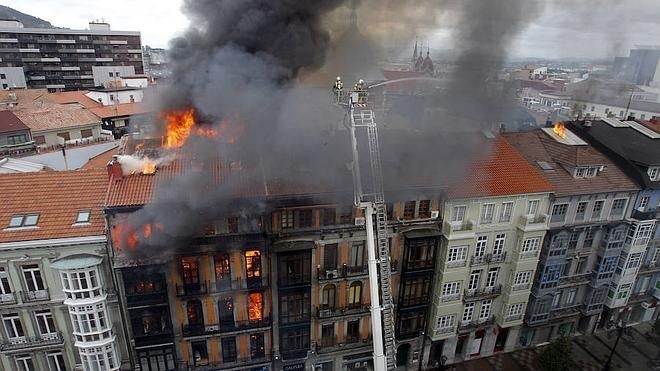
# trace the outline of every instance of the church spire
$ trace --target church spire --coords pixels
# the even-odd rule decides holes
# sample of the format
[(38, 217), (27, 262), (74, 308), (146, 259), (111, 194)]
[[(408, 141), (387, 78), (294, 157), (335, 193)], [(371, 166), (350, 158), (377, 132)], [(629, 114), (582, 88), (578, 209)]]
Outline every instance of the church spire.
[(412, 62), (415, 63), (417, 59), (418, 55), (418, 45), (417, 36), (415, 42), (414, 50), (412, 58)]

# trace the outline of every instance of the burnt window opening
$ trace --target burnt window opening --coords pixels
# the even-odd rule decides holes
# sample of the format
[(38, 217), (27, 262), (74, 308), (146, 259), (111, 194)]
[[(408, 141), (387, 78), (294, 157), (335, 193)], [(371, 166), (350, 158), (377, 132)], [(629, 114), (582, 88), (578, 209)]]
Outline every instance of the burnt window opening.
[(398, 336), (404, 338), (416, 336), (423, 330), (425, 311), (416, 311), (414, 312), (404, 312), (399, 314), (399, 319), (397, 324), (397, 328)]
[(309, 289), (302, 292), (294, 292), (280, 293), (280, 323), (285, 324), (306, 321), (310, 321), (310, 307), (311, 303)]
[(239, 233), (239, 217), (228, 217), (227, 219), (227, 223), (228, 233)]
[(333, 284), (327, 284), (323, 289), (322, 294), (321, 307), (324, 309), (335, 309), (336, 305), (336, 286)]
[(324, 268), (328, 270), (336, 269), (337, 265), (337, 254), (338, 244), (326, 244), (324, 247), (324, 256), (323, 260)]
[(299, 285), (307, 285), (311, 283), (311, 251), (300, 251), (291, 253), (281, 254), (278, 258), (278, 280), (280, 287), (294, 286)]
[(348, 303), (349, 307), (357, 307), (361, 306), (362, 302), (362, 282), (358, 281), (354, 281), (356, 282), (351, 283), (349, 288), (348, 297)]
[(248, 296), (248, 319), (251, 321), (258, 321), (263, 319), (263, 292), (250, 292)]
[(162, 334), (170, 332), (169, 317), (166, 311), (162, 309), (152, 308), (131, 312), (132, 326), (134, 336), (146, 336)]
[(230, 327), (230, 328), (234, 326), (234, 313), (233, 296), (227, 296), (219, 299), (218, 304), (218, 313), (220, 325), (222, 327)]
[(232, 336), (233, 337), (222, 338), (221, 342), (222, 350), (222, 356), (223, 362), (235, 362), (237, 358), (236, 339)]
[(153, 293), (157, 293), (165, 291), (165, 281), (163, 276), (159, 273), (157, 274), (141, 275), (129, 274), (124, 277), (126, 295), (144, 295)]
[(359, 341), (359, 319), (357, 320), (349, 320), (347, 323), (347, 328), (346, 343), (354, 343)]
[(349, 205), (350, 206), (345, 206), (340, 209), (339, 223), (343, 225), (346, 224), (353, 224), (353, 207)]
[(294, 228), (294, 211), (292, 210), (282, 210), (281, 213), (281, 228), (284, 229), (289, 229)]
[(203, 325), (204, 323), (203, 312), (202, 305), (200, 301), (196, 299), (187, 301), (186, 306), (186, 310), (188, 322), (189, 325)]
[(313, 225), (313, 213), (311, 209), (307, 209), (305, 210), (299, 210), (298, 213), (298, 227), (301, 228), (311, 228)]
[(430, 209), (430, 200), (420, 200), (419, 203), (418, 217), (421, 218), (430, 218), (431, 214)]
[(246, 274), (248, 281), (257, 280), (261, 279), (261, 252), (258, 250), (249, 250), (245, 252), (246, 270)]
[(322, 225), (325, 226), (331, 226), (336, 224), (336, 209), (334, 208), (326, 208), (322, 209)]
[(231, 279), (230, 258), (228, 254), (220, 254), (214, 256), (214, 264), (215, 282), (217, 290), (226, 290), (231, 289)]
[(265, 337), (263, 332), (257, 333), (250, 334), (250, 355), (251, 359), (261, 358), (265, 357), (265, 340), (264, 342)]
[(424, 239), (412, 239), (406, 240), (406, 245), (404, 259), (405, 264), (404, 266), (406, 270), (425, 269), (432, 269), (434, 265), (434, 257), (437, 240), (434, 238), (428, 238)]
[(386, 211), (387, 219), (391, 221), (392, 219), (393, 221), (393, 216), (394, 204), (392, 203), (386, 203)]
[(188, 286), (189, 285), (194, 285), (199, 284), (199, 271), (198, 262), (196, 257), (181, 257), (181, 267), (184, 285)]
[(415, 213), (416, 201), (408, 201), (404, 203), (403, 219), (405, 220), (409, 220), (414, 219), (415, 215)]
[(302, 327), (291, 329), (280, 329), (280, 339), (281, 347), (286, 358), (286, 353), (295, 353), (308, 350), (310, 345), (310, 333), (309, 326), (304, 326), (306, 327)]
[(202, 341), (196, 341), (191, 343), (191, 346), (193, 358), (193, 362), (195, 366), (199, 366), (208, 365), (209, 361), (206, 340)]

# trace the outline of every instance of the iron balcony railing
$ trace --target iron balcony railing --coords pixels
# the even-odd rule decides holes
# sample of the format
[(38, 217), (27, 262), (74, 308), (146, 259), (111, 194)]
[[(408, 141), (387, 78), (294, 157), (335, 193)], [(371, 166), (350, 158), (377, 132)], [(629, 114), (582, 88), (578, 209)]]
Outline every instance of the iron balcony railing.
[(370, 303), (363, 304), (358, 304), (349, 306), (339, 307), (317, 307), (317, 318), (321, 319), (356, 314), (365, 313), (369, 312), (370, 307)]
[(2, 294), (0, 294), (0, 305), (15, 304), (16, 302), (16, 296), (14, 292), (10, 292), (12, 293)]
[(491, 263), (501, 263), (505, 261), (506, 257), (506, 252), (495, 254), (487, 254), (479, 256), (472, 256), (470, 260), (470, 265), (473, 266), (486, 264)]
[(586, 273), (581, 273), (569, 276), (559, 277), (558, 287), (577, 285), (590, 283), (592, 272), (584, 272)]
[(271, 322), (269, 318), (263, 318), (265, 319), (238, 321), (225, 321), (218, 324), (192, 324), (182, 325), (182, 332), (184, 337), (204, 335), (210, 335), (229, 332), (240, 331), (270, 326)]
[(24, 302), (29, 302), (48, 301), (50, 298), (49, 293), (47, 289), (43, 289), (45, 290), (27, 291), (22, 291), (21, 293), (23, 301)]
[(479, 288), (475, 289), (465, 289), (463, 298), (465, 302), (466, 301), (484, 299), (492, 297), (496, 297), (501, 294), (502, 290), (502, 285), (498, 283), (498, 285), (490, 287)]
[(185, 283), (181, 285), (177, 283), (175, 286), (177, 296), (186, 296), (199, 295), (203, 295), (208, 293), (208, 287), (207, 282), (198, 282), (194, 283)]
[(524, 315), (523, 313), (519, 313), (519, 314), (508, 315), (504, 317), (505, 322), (509, 322), (521, 320), (522, 319)]
[(192, 359), (188, 362), (187, 369), (191, 371), (210, 371), (234, 368), (249, 369), (249, 367), (263, 363), (270, 363), (272, 360), (272, 354), (259, 354), (251, 357), (241, 358), (234, 358), (233, 360), (211, 361), (196, 361)]
[(27, 337), (27, 336), (11, 338), (7, 339), (0, 343), (0, 351), (4, 351), (22, 349), (34, 347), (39, 347), (51, 345), (57, 345), (63, 343), (63, 338), (60, 332), (56, 332), (52, 333), (44, 334), (37, 336)]
[(493, 325), (495, 322), (495, 316), (493, 315), (486, 319), (478, 319), (470, 321), (463, 322), (463, 321), (459, 322), (458, 328), (458, 332), (466, 332), (481, 329)]
[(157, 290), (138, 292), (126, 293), (126, 300), (128, 305), (144, 305), (167, 302), (168, 298), (167, 291), (167, 287), (164, 281), (160, 286), (161, 288)]
[(580, 313), (580, 309), (582, 305), (583, 304), (576, 304), (574, 305), (557, 308), (553, 308), (550, 312), (550, 318), (553, 319), (569, 317)]
[(517, 284), (511, 286), (511, 290), (514, 291), (526, 290), (530, 289), (531, 284), (528, 281), (527, 283)]
[(264, 277), (258, 277), (254, 278), (243, 279), (241, 278), (229, 280), (225, 279), (221, 280), (217, 280), (213, 282), (207, 282), (211, 292), (216, 293), (235, 291), (244, 290), (259, 290), (264, 289), (268, 287), (268, 278)]

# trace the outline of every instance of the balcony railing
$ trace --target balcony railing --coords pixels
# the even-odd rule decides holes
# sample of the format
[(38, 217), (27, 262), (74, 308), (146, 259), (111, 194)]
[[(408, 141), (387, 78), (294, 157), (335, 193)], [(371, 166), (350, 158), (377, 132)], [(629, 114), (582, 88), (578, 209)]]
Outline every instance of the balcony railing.
[(523, 313), (518, 313), (520, 314), (509, 315), (505, 316), (504, 320), (506, 321), (504, 322), (509, 322), (521, 320), (523, 317)]
[(210, 361), (195, 365), (195, 362), (192, 358), (188, 363), (187, 369), (197, 371), (208, 371), (233, 368), (249, 369), (249, 366), (264, 363), (270, 363), (273, 357), (269, 354), (265, 354), (263, 355), (255, 355), (254, 357), (242, 358), (237, 358), (233, 361)]
[(529, 315), (527, 322), (530, 325), (536, 325), (541, 324), (547, 322), (547, 321), (549, 317), (549, 311), (547, 312), (540, 312), (534, 313)]
[(569, 317), (580, 313), (580, 307), (582, 306), (581, 304), (577, 304), (577, 305), (568, 306), (559, 308), (555, 308), (551, 310), (550, 314), (550, 318), (552, 319)]
[(443, 224), (443, 234), (450, 237), (454, 236), (463, 235), (467, 238), (475, 232), (475, 226), (473, 222), (469, 220), (464, 221), (456, 222), (445, 221)]
[(574, 275), (561, 277), (559, 279), (558, 286), (568, 286), (575, 285), (586, 284), (590, 281), (592, 272), (586, 272), (584, 273), (579, 273)]
[(467, 263), (467, 261), (465, 260), (458, 260), (460, 261), (455, 261), (447, 262), (446, 265), (447, 268), (454, 268), (465, 267)]
[(528, 282), (529, 283), (517, 284), (512, 286), (512, 291), (515, 291), (526, 290), (530, 288), (530, 283)]
[(38, 290), (34, 291), (25, 291), (21, 292), (23, 301), (26, 302), (31, 302), (46, 301), (50, 299), (50, 298), (48, 290)]
[(370, 306), (370, 302), (365, 304), (361, 304), (352, 306), (339, 307), (329, 308), (317, 307), (317, 318), (328, 318), (348, 315), (364, 313), (368, 313)]
[(447, 302), (456, 301), (460, 299), (460, 293), (456, 293), (458, 294), (449, 295), (445, 295), (441, 297), (441, 302)]
[(480, 265), (487, 264), (489, 260), (489, 255), (485, 254), (487, 255), (476, 256), (472, 256), (470, 259), (470, 264), (471, 266), (475, 266)]
[(524, 230), (528, 230), (534, 228), (542, 229), (545, 227), (548, 220), (548, 215), (544, 214), (538, 215), (522, 215), (519, 220), (519, 227)]
[(436, 335), (440, 335), (445, 334), (452, 333), (455, 331), (455, 327), (454, 326), (450, 326), (448, 327), (444, 327), (438, 328), (437, 327), (435, 331)]
[(280, 288), (289, 287), (311, 285), (311, 273), (297, 273), (295, 274), (286, 274), (278, 277), (278, 285)]
[(207, 282), (200, 282), (198, 283), (190, 283), (181, 285), (177, 284), (175, 286), (177, 296), (183, 296), (202, 295), (208, 293), (208, 289)]
[(259, 290), (268, 287), (268, 279), (265, 277), (259, 277), (255, 278), (243, 279), (241, 278), (229, 280), (218, 280), (214, 282), (208, 282), (208, 286), (211, 292), (216, 293), (236, 291), (243, 290)]
[(230, 332), (247, 330), (250, 329), (270, 326), (271, 322), (269, 318), (263, 318), (265, 319), (238, 321), (225, 321), (218, 324), (194, 324), (182, 325), (182, 332), (184, 337), (192, 336), (207, 335)]
[(520, 259), (528, 259), (538, 257), (539, 251), (540, 250), (532, 250), (534, 251), (530, 251), (522, 252), (520, 254)]
[(143, 305), (159, 303), (166, 303), (168, 299), (166, 286), (163, 282), (163, 289), (146, 292), (142, 292), (126, 293), (126, 300), (128, 305)]
[(501, 252), (503, 253), (495, 254), (491, 254), (490, 257), (490, 262), (493, 263), (501, 263), (505, 262), (506, 258), (506, 252)]
[(21, 349), (33, 347), (40, 347), (50, 345), (54, 345), (61, 344), (63, 341), (62, 333), (56, 332), (30, 337), (22, 337), (10, 338), (0, 343), (0, 351), (4, 351), (11, 350)]
[(491, 297), (495, 297), (501, 294), (502, 288), (502, 284), (497, 285), (492, 287), (487, 287), (475, 289), (464, 289), (464, 301), (476, 300), (481, 299), (485, 299)]
[(494, 315), (486, 319), (479, 319), (466, 322), (460, 322), (458, 328), (458, 332), (464, 332), (476, 330), (484, 328), (493, 325), (495, 322), (495, 317)]
[(0, 294), (0, 305), (15, 304), (16, 302), (16, 296), (14, 292), (6, 294)]
[(506, 257), (506, 251), (498, 254), (487, 254), (479, 256), (472, 256), (470, 260), (470, 265), (473, 266), (485, 264), (490, 263), (501, 263), (505, 261)]
[(590, 315), (598, 313), (602, 311), (604, 303), (595, 303), (589, 304), (585, 303), (581, 308), (583, 315)]

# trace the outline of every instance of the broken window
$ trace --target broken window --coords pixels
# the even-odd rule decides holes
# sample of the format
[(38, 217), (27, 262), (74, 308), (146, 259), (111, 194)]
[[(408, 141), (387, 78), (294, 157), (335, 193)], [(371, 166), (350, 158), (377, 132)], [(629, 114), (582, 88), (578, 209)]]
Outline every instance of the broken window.
[(214, 257), (214, 267), (216, 283), (216, 288), (220, 290), (225, 289), (231, 289), (231, 278), (230, 263), (230, 259), (228, 254), (221, 254)]
[(431, 214), (430, 209), (430, 200), (420, 200), (419, 203), (419, 211), (418, 209), (419, 218), (430, 218)]
[(248, 317), (250, 321), (257, 321), (263, 319), (263, 294), (260, 292), (251, 292), (248, 296)]
[(248, 280), (262, 277), (261, 276), (261, 254), (259, 250), (249, 250), (245, 252), (246, 266), (246, 273)]
[(305, 209), (307, 210), (302, 210), (298, 211), (298, 227), (301, 228), (309, 228), (313, 226), (312, 214), (312, 210), (310, 209)]
[(218, 304), (218, 308), (219, 320), (221, 327), (227, 326), (232, 328), (234, 324), (233, 301), (233, 296), (227, 296), (219, 299)]
[(199, 284), (199, 278), (198, 263), (196, 257), (181, 257), (181, 265), (184, 285)]
[(415, 213), (416, 201), (409, 201), (405, 202), (404, 207), (403, 217), (405, 220), (409, 220), (414, 219)]
[(231, 217), (227, 218), (227, 222), (228, 232), (231, 233), (238, 233), (239, 231), (239, 217)]

